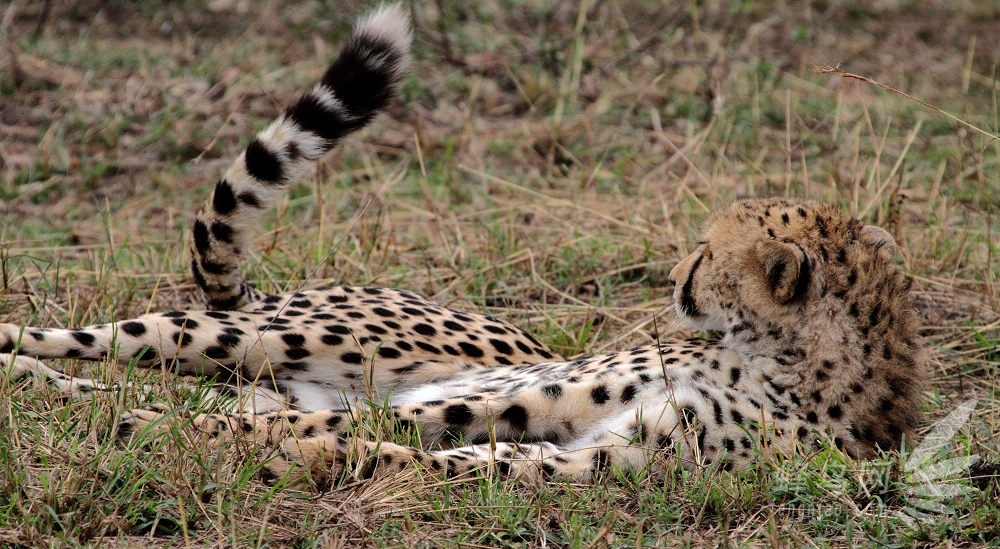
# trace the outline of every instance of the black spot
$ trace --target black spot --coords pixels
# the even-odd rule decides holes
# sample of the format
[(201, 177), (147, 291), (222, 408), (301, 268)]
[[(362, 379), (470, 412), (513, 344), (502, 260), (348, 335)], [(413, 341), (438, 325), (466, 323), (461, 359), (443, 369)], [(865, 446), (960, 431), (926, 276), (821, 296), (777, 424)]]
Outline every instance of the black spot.
[(371, 310), (377, 315), (386, 318), (397, 316), (394, 312), (388, 309), (381, 307), (376, 307)]
[(303, 335), (294, 333), (288, 333), (280, 335), (284, 343), (291, 347), (302, 347), (305, 343), (305, 338)]
[(132, 321), (128, 322), (124, 322), (118, 326), (121, 331), (130, 336), (137, 337), (144, 335), (147, 330), (146, 326), (141, 322)]
[(232, 186), (225, 179), (221, 179), (216, 185), (212, 198), (213, 208), (218, 215), (226, 215), (232, 212), (236, 206), (236, 198), (234, 194)]
[(514, 353), (513, 348), (509, 344), (504, 341), (496, 339), (490, 338), (489, 342), (494, 348), (497, 352), (506, 355), (510, 355)]
[(348, 352), (341, 355), (341, 361), (345, 363), (352, 364), (362, 364), (364, 360), (363, 355), (357, 352)]
[(522, 352), (529, 355), (533, 354), (533, 352), (531, 348), (527, 345), (522, 342), (522, 341), (519, 340), (515, 342), (515, 343), (518, 349)]
[(208, 358), (215, 360), (220, 360), (228, 358), (230, 356), (230, 352), (226, 348), (219, 346), (210, 346), (203, 351), (203, 354)]
[(247, 147), (245, 153), (245, 160), (247, 171), (250, 176), (260, 181), (272, 183), (279, 182), (282, 177), (282, 167), (281, 160), (262, 143), (259, 139), (255, 138)]
[(713, 413), (716, 424), (721, 425), (724, 423), (724, 418), (722, 409), (720, 405), (717, 401), (713, 400), (712, 399)]
[(633, 385), (627, 385), (622, 391), (620, 399), (623, 404), (627, 404), (633, 400), (635, 396), (636, 392), (636, 387)]
[(730, 411), (732, 419), (734, 423), (742, 425), (744, 421), (743, 415), (739, 411), (735, 410)]
[(455, 331), (463, 332), (467, 330), (465, 326), (459, 323), (455, 322), (451, 320), (446, 320), (442, 325), (447, 329)]
[(422, 341), (417, 341), (416, 344), (419, 348), (429, 353), (439, 355), (442, 351), (437, 347), (433, 345), (426, 343)]
[(828, 229), (826, 225), (826, 221), (820, 217), (816, 217), (816, 224), (819, 231), (820, 236), (825, 239), (829, 237)]
[(235, 335), (228, 333), (222, 333), (217, 338), (217, 342), (220, 346), (231, 349), (239, 345), (241, 338)]
[(609, 453), (605, 450), (598, 450), (594, 455), (592, 459), (593, 465), (595, 471), (606, 471), (610, 465), (610, 457)]
[(378, 349), (378, 354), (381, 358), (392, 359), (398, 358), (402, 355), (397, 349), (390, 347), (383, 346)]
[(329, 346), (338, 346), (343, 343), (343, 339), (341, 336), (330, 334), (323, 334), (320, 339), (323, 343)]
[(195, 329), (198, 327), (198, 323), (192, 319), (182, 318), (173, 318), (171, 321), (172, 324), (179, 327), (184, 327), (188, 329)]
[(311, 352), (304, 348), (298, 347), (296, 348), (290, 348), (285, 351), (286, 356), (290, 359), (295, 360), (300, 360), (305, 358), (311, 356)]
[(842, 417), (843, 413), (839, 405), (833, 405), (828, 408), (828, 413), (831, 419), (838, 420)]
[(232, 265), (222, 262), (211, 261), (206, 258), (202, 258), (200, 265), (203, 270), (208, 273), (217, 275), (229, 273)]
[(542, 393), (547, 397), (551, 399), (557, 399), (561, 397), (563, 393), (562, 387), (556, 384), (550, 384), (542, 387)]
[(211, 244), (208, 229), (204, 222), (199, 219), (193, 223), (193, 237), (196, 250), (201, 254), (203, 254), (207, 251)]
[(808, 422), (815, 424), (818, 423), (818, 416), (815, 411), (809, 411), (806, 418)]
[(449, 425), (456, 426), (465, 426), (470, 424), (474, 419), (474, 415), (470, 407), (465, 404), (454, 404), (444, 408), (444, 419)]
[(233, 243), (234, 229), (228, 224), (221, 221), (214, 221), (211, 226), (211, 233), (214, 238), (222, 242), (231, 244)]
[(503, 412), (500, 414), (500, 418), (509, 422), (512, 429), (517, 433), (522, 433), (527, 431), (527, 426), (528, 416), (527, 412), (523, 406), (515, 404), (509, 407)]
[(484, 356), (484, 351), (477, 346), (467, 342), (463, 341), (458, 343), (464, 353), (468, 356), (474, 358), (480, 358)]
[(262, 207), (259, 200), (258, 196), (254, 193), (249, 191), (243, 191), (238, 196), (238, 200), (243, 203), (251, 207), (258, 208)]
[(96, 339), (95, 336), (89, 333), (77, 330), (70, 331), (72, 337), (78, 342), (83, 345), (88, 346), (93, 345)]
[(147, 361), (155, 359), (157, 356), (157, 352), (151, 347), (145, 344), (134, 356), (134, 358), (140, 361)]
[(593, 402), (597, 405), (602, 405), (606, 403), (611, 397), (609, 392), (606, 386), (602, 385), (597, 387), (596, 387), (591, 391), (590, 396)]
[(437, 331), (434, 327), (427, 324), (420, 323), (413, 326), (413, 330), (417, 333), (421, 335), (430, 337), (436, 335)]
[(546, 479), (551, 478), (555, 474), (556, 470), (554, 466), (550, 464), (542, 462), (541, 469), (542, 477)]
[(179, 347), (186, 347), (191, 344), (194, 339), (189, 333), (185, 332), (176, 332), (174, 335), (174, 339)]

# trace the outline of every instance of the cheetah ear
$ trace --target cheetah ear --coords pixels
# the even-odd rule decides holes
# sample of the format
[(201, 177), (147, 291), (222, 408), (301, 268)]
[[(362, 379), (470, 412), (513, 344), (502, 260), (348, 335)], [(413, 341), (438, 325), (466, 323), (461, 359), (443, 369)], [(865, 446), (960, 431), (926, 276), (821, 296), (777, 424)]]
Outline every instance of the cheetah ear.
[(867, 225), (862, 229), (862, 233), (868, 237), (876, 248), (884, 250), (891, 256), (895, 255), (897, 251), (897, 245), (893, 236), (888, 232), (882, 228), (874, 225)]
[(794, 244), (772, 240), (761, 240), (756, 245), (754, 251), (766, 283), (775, 301), (782, 304), (804, 295), (809, 286), (810, 272), (809, 263), (802, 249)]

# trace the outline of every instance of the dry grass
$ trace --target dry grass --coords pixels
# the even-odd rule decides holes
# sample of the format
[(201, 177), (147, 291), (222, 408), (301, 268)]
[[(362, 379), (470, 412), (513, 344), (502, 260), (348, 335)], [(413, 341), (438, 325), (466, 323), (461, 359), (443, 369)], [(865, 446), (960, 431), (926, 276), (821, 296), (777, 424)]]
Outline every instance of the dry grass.
[[(794, 195), (831, 201), (894, 232), (915, 282), (926, 343), (934, 350), (935, 386), (927, 411), (933, 420), (971, 396), (981, 399), (974, 419), (957, 439), (958, 452), (998, 460), (1000, 427), (997, 208), (1000, 203), (1000, 142), (897, 94), (857, 80), (812, 74), (810, 65), (831, 65), (894, 86), (996, 136), (999, 130), (996, 7), (972, 2), (882, 3), (876, 9), (859, 2), (723, 3), (492, 1), (475, 5), (443, 1), (415, 4), (417, 65), (398, 105), (361, 136), (349, 140), (318, 168), (315, 180), (294, 189), (257, 240), (262, 252), (248, 264), (249, 276), (270, 292), (326, 281), (406, 287), (454, 306), (483, 310), (528, 328), (568, 355), (626, 347), (681, 330), (670, 315), (666, 272), (686, 252), (705, 213), (740, 195)], [(8, 3), (0, 17), (0, 225), (0, 320), (65, 327), (195, 304), (180, 246), (193, 209), (249, 136), (320, 74), (362, 3), (259, 5), (238, 0), (133, 3), (55, 0)], [(0, 384), (0, 543), (79, 543), (231, 545), (569, 545), (757, 544), (974, 543), (998, 539), (998, 504), (979, 492), (954, 501), (956, 513), (915, 522), (904, 520), (905, 485), (892, 464), (850, 464), (835, 452), (738, 476), (681, 474), (662, 482), (622, 477), (593, 488), (570, 486), (525, 487), (494, 480), (460, 486), (402, 479), (346, 485), (323, 494), (272, 490), (252, 479), (252, 466), (238, 459), (201, 456), (196, 449), (139, 456), (102, 442), (114, 410), (148, 397), (129, 393), (87, 402), (61, 402), (47, 388)], [(112, 368), (98, 364), (91, 373), (113, 377)]]

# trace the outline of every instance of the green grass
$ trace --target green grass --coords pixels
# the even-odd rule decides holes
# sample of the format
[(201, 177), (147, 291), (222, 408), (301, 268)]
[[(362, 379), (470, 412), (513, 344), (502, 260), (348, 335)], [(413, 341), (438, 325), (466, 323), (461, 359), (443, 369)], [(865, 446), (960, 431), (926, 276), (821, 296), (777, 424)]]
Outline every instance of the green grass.
[[(569, 356), (625, 348), (662, 337), (692, 335), (673, 320), (666, 271), (692, 248), (698, 226), (710, 211), (741, 195), (792, 195), (828, 200), (892, 231), (913, 277), (925, 345), (932, 351), (933, 381), (926, 407), (928, 428), (968, 398), (978, 398), (978, 410), (931, 463), (974, 454), (1000, 462), (1000, 338), (997, 248), (1000, 144), (904, 97), (855, 80), (808, 72), (811, 64), (829, 64), (891, 84), (994, 134), (1000, 132), (994, 9), (969, 3), (868, 8), (860, 4), (682, 3), (641, 2), (567, 3), (498, 0), (476, 5), (458, 2), (417, 3), (416, 63), (398, 104), (366, 131), (345, 141), (267, 220), (245, 272), (265, 291), (285, 291), (306, 283), (382, 284), (414, 290), (454, 307), (484, 311), (519, 325)], [(0, 545), (474, 546), (861, 545), (895, 546), (999, 543), (997, 488), (971, 490), (958, 472), (933, 481), (957, 495), (933, 500), (950, 508), (913, 518), (922, 485), (903, 454), (857, 463), (831, 449), (786, 460), (764, 453), (757, 468), (737, 474), (683, 470), (659, 479), (611, 473), (591, 487), (557, 483), (535, 486), (491, 477), (465, 483), (409, 478), (340, 483), (323, 492), (266, 486), (253, 476), (265, 449), (240, 446), (224, 456), (203, 451), (179, 434), (128, 446), (106, 442), (120, 411), (152, 402), (184, 403), (190, 398), (169, 375), (57, 360), (55, 366), (109, 380), (142, 378), (151, 389), (125, 388), (84, 401), (67, 401), (44, 385), (0, 378)], [(18, 3), (7, 28), (21, 73), (0, 59), (0, 321), (60, 326), (81, 325), (196, 304), (182, 248), (193, 210), (248, 138), (317, 77), (367, 2), (342, 3), (243, 4), (82, 2), (57, 4), (40, 24), (43, 3)], [(398, 443), (414, 441), (376, 418), (366, 428)], [(355, 223), (369, 192), (376, 197)], [(576, 31), (581, 7), (587, 22)]]

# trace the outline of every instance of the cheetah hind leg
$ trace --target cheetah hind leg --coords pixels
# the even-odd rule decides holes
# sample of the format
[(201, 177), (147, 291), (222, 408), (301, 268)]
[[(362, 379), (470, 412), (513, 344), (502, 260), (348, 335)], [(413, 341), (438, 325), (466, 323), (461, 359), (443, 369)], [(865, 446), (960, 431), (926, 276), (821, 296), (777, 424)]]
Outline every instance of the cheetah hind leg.
[(497, 442), (493, 446), (485, 444), (467, 446), (444, 450), (426, 450), (385, 442), (374, 442), (353, 437), (327, 435), (308, 438), (289, 438), (263, 461), (258, 475), (267, 483), (285, 482), (294, 485), (311, 484), (320, 489), (351, 479), (362, 480), (410, 475), (425, 476), (461, 481), (492, 475), (532, 482), (560, 479), (584, 483), (592, 483), (596, 475), (616, 469), (620, 471), (640, 471), (657, 474), (664, 470), (655, 450), (647, 447), (629, 446), (603, 439), (593, 447), (572, 449), (548, 442), (528, 443)]
[(181, 420), (180, 427), (194, 434), (202, 445), (209, 447), (235, 440), (261, 445), (259, 476), (266, 482), (323, 489), (344, 480), (379, 478), (397, 475), (427, 475), (455, 480), (469, 479), (481, 474), (496, 474), (522, 479), (562, 478), (580, 482), (593, 482), (594, 475), (613, 467), (623, 470), (658, 472), (661, 468), (660, 458), (673, 458), (673, 443), (664, 443), (667, 447), (628, 444), (620, 435), (609, 432), (597, 437), (587, 447), (573, 447), (546, 442), (532, 443), (499, 442), (438, 450), (428, 450), (386, 442), (374, 442), (360, 432), (357, 412), (333, 411), (300, 412), (290, 411), (253, 415), (202, 414), (191, 417), (161, 410), (135, 410), (123, 417), (118, 436), (127, 437), (137, 432), (140, 439), (173, 427), (172, 420)]

